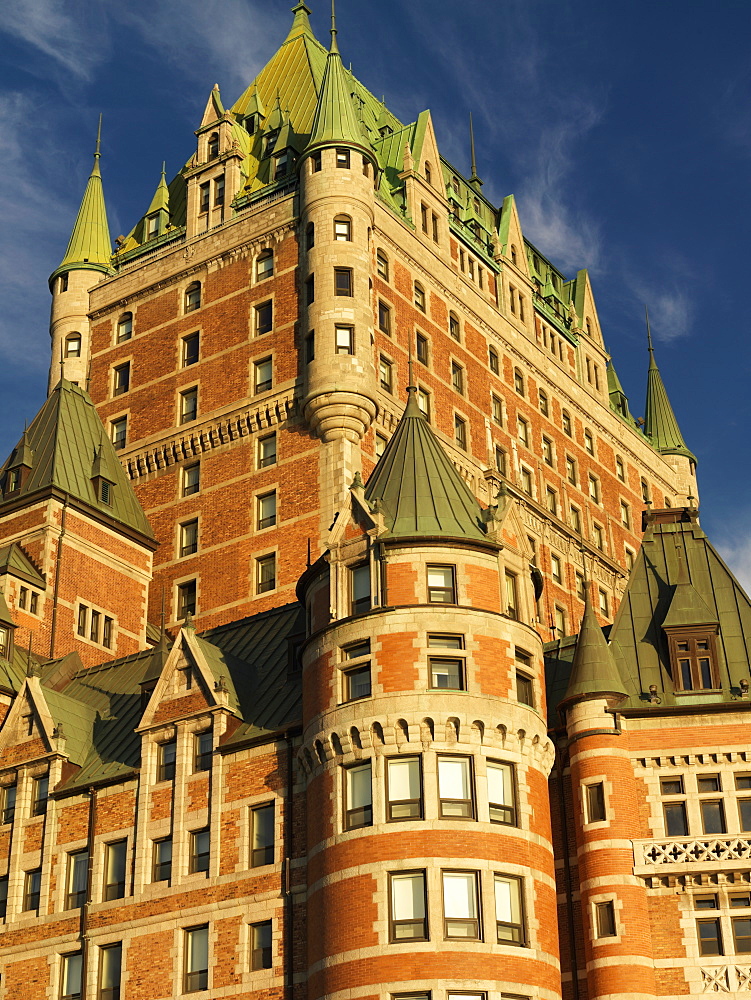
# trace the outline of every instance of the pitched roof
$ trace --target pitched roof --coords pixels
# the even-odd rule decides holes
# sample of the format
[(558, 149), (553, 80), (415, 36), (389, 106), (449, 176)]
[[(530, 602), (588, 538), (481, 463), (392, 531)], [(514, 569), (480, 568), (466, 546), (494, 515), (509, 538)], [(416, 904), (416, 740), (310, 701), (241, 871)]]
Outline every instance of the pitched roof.
[[(28, 428), (27, 437), (33, 452), (33, 464), (20, 489), (0, 499), (0, 510), (4, 504), (15, 503), (18, 498), (46, 489), (55, 488), (85, 503), (102, 515), (127, 526), (151, 540), (154, 535), (110, 440), (106, 435), (94, 405), (86, 391), (62, 378)], [(91, 478), (102, 474), (114, 484), (110, 492), (111, 504), (103, 503)], [(0, 470), (0, 477), (16, 464), (20, 443)]]
[(340, 143), (370, 150), (370, 145), (365, 140), (362, 127), (357, 117), (351, 95), (351, 83), (344, 69), (338, 48), (336, 26), (332, 15), (331, 43), (312, 126), (308, 148)]
[(593, 608), (589, 594), (587, 595), (584, 612), (567, 687), (561, 703), (608, 695), (625, 697), (627, 693)]
[(60, 264), (50, 277), (50, 284), (58, 274), (71, 270), (90, 269), (105, 273), (109, 273), (112, 253), (112, 246), (108, 224), (99, 163), (100, 155), (100, 136), (98, 135), (92, 170), (86, 185), (77, 216), (65, 254)]
[(10, 574), (37, 586), (44, 587), (45, 583), (44, 577), (18, 542), (14, 542), (0, 548), (0, 574)]
[(397, 428), (368, 480), (364, 497), (384, 515), (388, 536), (436, 536), (487, 540), (480, 505), (453, 465), (418, 405), (414, 388), (410, 387), (407, 405)]
[(654, 351), (650, 338), (649, 349), (649, 363), (645, 414), (644, 433), (655, 449), (664, 454), (682, 455), (696, 462), (696, 458), (685, 443), (654, 357)]

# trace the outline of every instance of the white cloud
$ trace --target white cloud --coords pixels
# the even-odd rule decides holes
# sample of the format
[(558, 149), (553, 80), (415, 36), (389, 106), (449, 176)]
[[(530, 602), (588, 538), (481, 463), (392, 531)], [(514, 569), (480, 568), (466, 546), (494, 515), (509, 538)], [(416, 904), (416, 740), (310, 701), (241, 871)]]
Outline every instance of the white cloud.
[[(719, 553), (726, 562), (740, 584), (747, 594), (751, 595), (751, 536), (740, 531), (731, 541), (723, 542), (717, 546)], [(747, 522), (743, 530), (747, 530)]]
[(685, 290), (670, 278), (666, 278), (659, 286), (632, 278), (627, 280), (635, 298), (648, 308), (652, 335), (655, 341), (669, 342), (688, 335), (691, 331), (693, 316), (693, 305)]
[(3, 6), (2, 30), (32, 47), (67, 73), (84, 80), (89, 80), (95, 68), (109, 53), (108, 36), (104, 20), (104, 4), (83, 3), (78, 0), (15, 0)]

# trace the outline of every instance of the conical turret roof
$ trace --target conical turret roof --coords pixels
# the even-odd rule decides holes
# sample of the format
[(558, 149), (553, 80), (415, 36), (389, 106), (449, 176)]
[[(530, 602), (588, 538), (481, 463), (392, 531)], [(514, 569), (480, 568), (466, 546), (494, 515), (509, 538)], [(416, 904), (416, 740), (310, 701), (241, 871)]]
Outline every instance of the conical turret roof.
[(384, 515), (388, 536), (435, 536), (489, 540), (484, 529), (480, 505), (453, 465), (418, 405), (414, 388), (410, 387), (407, 405), (395, 432), (369, 478), (364, 497)]
[(627, 697), (627, 693), (616, 664), (598, 621), (588, 592), (587, 594), (584, 613), (578, 638), (568, 685), (561, 704), (577, 700), (608, 695)]
[(657, 366), (650, 336), (649, 343), (649, 362), (644, 431), (646, 436), (655, 449), (664, 454), (682, 455), (696, 462), (696, 458), (685, 443), (668, 397), (661, 375)]
[(109, 272), (112, 252), (112, 246), (108, 224), (99, 163), (100, 157), (100, 134), (98, 134), (92, 170), (88, 180), (66, 252), (60, 264), (50, 277), (50, 284), (61, 273), (72, 270), (87, 269), (95, 270), (105, 273)]
[(160, 181), (147, 211), (146, 215), (152, 215), (159, 211), (165, 211), (169, 216), (169, 189), (166, 182), (166, 171), (165, 164), (163, 164)]

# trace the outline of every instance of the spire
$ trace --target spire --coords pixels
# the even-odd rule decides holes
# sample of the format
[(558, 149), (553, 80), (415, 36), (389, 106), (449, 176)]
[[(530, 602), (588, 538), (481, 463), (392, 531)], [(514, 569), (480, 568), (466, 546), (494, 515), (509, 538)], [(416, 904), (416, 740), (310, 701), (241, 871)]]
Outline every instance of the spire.
[(608, 358), (607, 363), (606, 370), (610, 407), (627, 420), (631, 417), (628, 406), (628, 398), (623, 389), (611, 358)]
[(480, 505), (455, 468), (418, 405), (416, 388), (410, 384), (406, 407), (394, 434), (369, 478), (365, 493), (366, 500), (377, 505), (384, 517), (389, 536), (410, 536), (421, 535), (488, 540), (484, 528)]
[(589, 592), (587, 589), (584, 614), (581, 625), (566, 693), (561, 701), (561, 705), (574, 701), (607, 696), (616, 696), (620, 699), (628, 696), (611, 651), (596, 617)]
[(294, 15), (293, 23), (285, 40), (285, 44), (300, 35), (307, 35), (312, 38), (314, 35), (310, 24), (309, 17), (312, 10), (301, 0), (291, 9)]
[(472, 114), (470, 111), (469, 118), (470, 152), (471, 154), (471, 174), (468, 182), (478, 191), (479, 191), (483, 183), (477, 174), (476, 165), (475, 144)]
[(66, 252), (60, 264), (50, 277), (50, 285), (58, 274), (73, 270), (88, 269), (109, 273), (112, 249), (100, 170), (101, 118), (100, 114), (93, 166), (84, 193)]
[(199, 131), (212, 125), (223, 117), (225, 112), (221, 97), (219, 84), (215, 83), (211, 91), (207, 101), (199, 128)]
[(680, 430), (655, 360), (648, 314), (647, 310), (647, 331), (649, 358), (648, 378), (644, 430), (645, 435), (656, 450), (663, 454), (683, 455), (696, 463), (696, 458), (686, 445)]
[(338, 47), (335, 8), (332, 0), (331, 27), (331, 42), (314, 116), (308, 150), (325, 145), (353, 145), (365, 151), (370, 151), (363, 134), (350, 94), (351, 86), (342, 62)]
[(146, 214), (150, 215), (159, 211), (164, 211), (169, 215), (169, 189), (166, 180), (166, 163), (163, 161), (161, 173), (161, 178)]

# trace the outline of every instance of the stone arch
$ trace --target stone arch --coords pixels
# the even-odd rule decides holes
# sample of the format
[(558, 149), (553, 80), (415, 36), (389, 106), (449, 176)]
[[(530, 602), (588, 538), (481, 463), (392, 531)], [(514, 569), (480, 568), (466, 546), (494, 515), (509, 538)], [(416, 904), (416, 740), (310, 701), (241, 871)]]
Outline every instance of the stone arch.
[(460, 734), (460, 720), (456, 717), (451, 717), (446, 720), (445, 733), (445, 737), (446, 743), (451, 744), (458, 742)]
[(409, 742), (410, 740), (408, 723), (403, 719), (398, 719), (395, 726), (395, 734), (397, 746), (400, 747)]
[(424, 749), (427, 749), (434, 740), (434, 723), (433, 719), (427, 717), (422, 719), (420, 726), (420, 732), (421, 742)]

